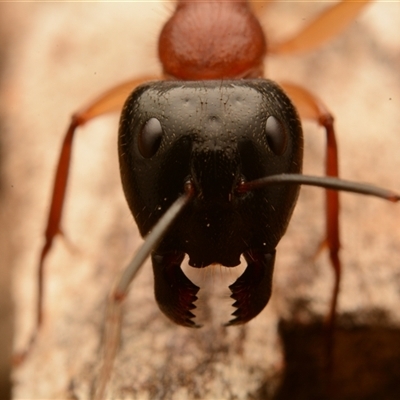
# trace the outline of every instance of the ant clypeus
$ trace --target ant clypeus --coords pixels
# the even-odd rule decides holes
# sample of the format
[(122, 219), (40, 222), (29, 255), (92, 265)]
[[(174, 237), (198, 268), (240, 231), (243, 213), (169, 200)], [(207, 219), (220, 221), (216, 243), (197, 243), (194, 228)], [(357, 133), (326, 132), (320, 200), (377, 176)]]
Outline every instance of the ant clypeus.
[[(167, 353), (171, 355), (167, 357), (171, 357), (174, 354), (179, 353), (179, 349), (181, 352), (183, 347), (185, 352), (187, 351), (189, 352), (194, 350), (190, 350), (190, 347), (187, 347), (185, 342), (185, 348), (181, 341), (190, 340), (187, 338), (191, 335), (195, 335), (198, 339), (198, 332), (194, 333), (191, 331), (188, 333), (182, 333), (182, 337), (180, 339), (176, 338), (175, 338), (173, 333), (171, 333), (172, 336), (168, 339), (163, 339), (161, 340), (166, 340), (168, 342), (163, 344), (168, 348), (171, 353)], [(158, 379), (160, 381), (158, 382), (151, 382), (151, 386), (147, 386), (149, 387), (149, 392), (156, 390), (157, 385), (164, 386), (164, 385), (168, 385), (168, 382), (172, 379), (174, 379), (174, 376), (177, 378), (178, 384), (184, 387), (189, 380), (186, 378), (182, 380), (179, 381), (178, 376), (174, 375), (174, 373), (169, 377), (165, 378), (165, 374), (163, 377), (156, 377), (156, 373), (152, 372), (153, 376), (152, 381), (154, 378), (154, 380)], [(156, 321), (157, 327), (153, 328), (143, 320), (141, 323), (142, 324), (141, 328), (146, 330), (149, 337), (153, 337), (151, 335), (151, 330), (154, 329), (155, 331), (159, 330), (163, 330), (167, 329), (166, 326), (170, 327), (169, 326), (169, 324), (168, 324), (164, 321), (160, 323)], [(152, 352), (159, 351), (157, 346), (153, 346), (152, 348), (151, 343), (146, 343), (145, 345), (147, 349), (146, 352), (148, 352), (145, 357), (143, 354), (144, 359), (146, 357), (150, 357), (150, 359), (154, 357), (154, 353), (153, 355)], [(80, 298), (84, 297), (84, 294), (89, 291), (89, 287), (84, 287), (83, 289), (79, 288), (79, 290), (75, 296), (78, 296), (80, 299), (78, 303), (80, 304), (83, 303), (83, 299)], [(135, 318), (135, 309), (138, 314), (141, 314), (141, 310), (140, 306), (136, 305), (140, 303), (138, 303), (132, 302), (132, 305), (133, 309), (131, 313), (131, 316), (133, 322)], [(185, 371), (187, 371), (184, 373), (197, 375), (200, 373), (199, 370), (200, 367), (198, 365), (195, 369), (193, 366), (192, 370), (189, 364), (188, 366)], [(203, 352), (207, 350), (212, 352), (213, 348), (213, 345), (218, 347), (218, 344), (214, 343), (210, 343), (207, 345), (203, 343), (201, 343), (202, 348)], [(137, 382), (137, 377), (139, 376), (139, 372), (137, 372), (133, 373), (129, 372), (131, 379)], [(235, 339), (236, 339), (237, 342), (239, 340), (237, 338), (232, 338), (229, 340), (225, 339), (227, 343), (232, 345), (235, 343)], [(79, 243), (79, 247), (81, 247), (81, 243), (79, 240), (75, 242), (75, 235), (71, 233), (71, 239), (73, 243)], [(208, 365), (211, 361), (209, 360), (203, 360), (200, 364), (204, 367)], [(142, 381), (142, 383), (143, 387), (150, 384), (150, 378), (146, 378), (149, 379), (149, 380)], [(132, 384), (131, 389), (127, 386), (126, 390), (132, 390), (134, 392), (138, 390), (133, 386), (136, 384)], [(151, 289), (147, 288), (144, 294), (146, 297), (149, 293), (151, 295), (152, 291)], [(172, 331), (170, 332), (180, 332), (180, 329), (176, 327), (171, 327)], [(126, 332), (126, 335), (132, 335), (135, 342), (135, 337), (137, 333), (132, 334), (132, 330), (131, 332)], [(223, 354), (222, 350), (218, 349), (216, 354)], [(133, 350), (133, 354), (137, 354), (138, 350), (137, 346), (135, 350)], [(136, 358), (136, 362), (141, 363), (137, 357), (138, 356), (133, 356), (133, 358)], [(248, 336), (252, 336), (250, 335), (252, 334), (251, 329), (247, 333)], [(99, 172), (100, 168), (98, 165), (95, 169)], [(226, 335), (234, 335), (228, 331), (227, 331)], [(138, 284), (140, 283), (135, 283), (135, 288), (140, 285)], [(137, 295), (131, 297), (135, 297), (137, 296), (140, 297), (140, 293), (139, 295), (136, 291)], [(231, 384), (231, 391), (235, 391)], [(70, 230), (71, 229), (65, 228), (65, 230), (69, 232)], [(171, 344), (169, 341), (171, 341), (174, 340), (174, 343)], [(171, 347), (173, 347), (173, 352), (171, 352)], [(241, 368), (240, 364), (240, 360), (239, 363), (239, 369)], [(97, 201), (95, 205), (101, 202)], [(264, 353), (263, 355), (264, 359), (266, 356)], [(163, 389), (160, 389), (160, 393), (161, 393)], [(85, 153), (88, 151), (84, 149)], [(64, 225), (68, 224), (67, 223), (66, 221)], [(45, 297), (48, 298), (49, 294)], [(57, 297), (61, 296), (62, 295), (57, 295)], [(98, 207), (101, 207), (100, 203)], [(115, 259), (111, 261), (115, 262)], [(48, 300), (49, 303), (52, 300)], [(136, 328), (140, 330), (140, 327)], [(140, 343), (140, 340), (136, 341)], [(306, 141), (307, 139), (307, 134), (306, 136)], [(140, 368), (137, 370), (140, 371)], [(71, 271), (71, 267), (69, 270)], [(154, 314), (152, 315), (156, 315), (158, 314)], [(178, 370), (178, 374), (179, 376), (179, 372)], [(249, 389), (250, 391), (253, 389)], [(153, 371), (156, 371), (156, 367), (155, 370)], [(73, 232), (73, 230), (70, 231)], [(262, 332), (259, 333), (262, 334)], [(100, 175), (102, 174), (101, 172)], [(254, 337), (253, 340), (254, 342)], [(144, 339), (147, 340), (149, 339)]]

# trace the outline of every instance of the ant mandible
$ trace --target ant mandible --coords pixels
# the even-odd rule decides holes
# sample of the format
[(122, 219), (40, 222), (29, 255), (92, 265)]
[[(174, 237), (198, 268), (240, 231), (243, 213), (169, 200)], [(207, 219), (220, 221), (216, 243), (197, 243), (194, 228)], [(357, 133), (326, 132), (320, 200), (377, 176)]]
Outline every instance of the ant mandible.
[[(41, 270), (43, 270), (43, 261), (47, 254), (54, 236), (58, 233), (66, 184), (68, 173), (70, 145), (76, 127), (81, 125), (97, 116), (120, 107), (130, 91), (140, 83), (148, 81), (150, 77), (138, 79), (123, 85), (107, 93), (99, 100), (86, 109), (76, 114), (66, 137), (58, 168), (55, 188), (46, 236), (46, 244), (41, 255)], [(327, 175), (337, 176), (337, 153), (331, 115), (324, 105), (308, 91), (298, 86), (283, 84), (283, 87), (296, 104), (302, 117), (310, 118), (323, 126), (327, 133), (328, 142), (327, 163)], [(225, 69), (221, 72), (216, 72), (216, 67), (211, 68), (211, 74), (186, 74), (190, 69), (190, 65), (185, 65), (181, 71), (169, 65), (169, 58), (174, 50), (168, 50), (165, 55), (161, 50), (160, 58), (163, 62), (165, 75), (173, 78), (190, 80), (244, 78), (258, 77), (262, 76), (262, 61), (266, 51), (261, 42), (260, 48), (255, 50), (257, 63), (253, 63), (254, 59), (249, 61), (247, 53), (240, 52), (244, 57), (242, 69), (238, 71), (228, 72)], [(338, 255), (339, 246), (338, 223), (338, 202), (336, 192), (327, 191), (327, 233), (325, 242), (330, 250), (330, 256), (336, 275), (336, 282), (331, 304), (328, 320), (333, 324), (340, 279), (340, 263)], [(235, 9), (246, 10), (248, 5), (240, 3), (209, 3), (194, 2), (190, 4), (179, 3), (176, 15), (184, 14), (185, 8), (198, 11), (203, 7), (226, 7), (230, 23)], [(326, 12), (326, 18), (336, 21), (336, 16), (333, 10), (341, 10), (351, 20), (364, 6), (360, 3), (352, 3), (353, 11), (344, 10), (350, 5), (344, 2)], [(302, 40), (300, 35), (296, 44), (313, 47), (317, 45), (305, 37)], [(41, 290), (39, 297), (38, 316), (38, 326), (42, 320), (42, 306), (41, 301), (43, 297)], [(286, 44), (275, 47), (271, 47), (270, 51), (278, 54), (286, 49)], [(326, 39), (336, 34), (340, 27), (337, 25), (329, 30)], [(212, 54), (211, 61), (216, 61), (216, 55)], [(168, 45), (162, 45), (160, 49), (166, 49)], [(241, 63), (235, 60), (235, 68)], [(42, 290), (43, 284), (38, 285)], [(326, 21), (326, 26), (331, 26)], [(203, 15), (209, 15), (209, 11)], [(177, 27), (176, 22), (172, 26)], [(42, 282), (41, 275), (39, 281)]]

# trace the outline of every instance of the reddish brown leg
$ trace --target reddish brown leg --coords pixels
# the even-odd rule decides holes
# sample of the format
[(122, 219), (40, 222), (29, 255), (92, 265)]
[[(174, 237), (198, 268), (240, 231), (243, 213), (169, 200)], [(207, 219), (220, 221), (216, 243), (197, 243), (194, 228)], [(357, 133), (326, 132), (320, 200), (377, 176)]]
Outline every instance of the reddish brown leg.
[[(312, 50), (337, 35), (351, 23), (370, 1), (364, 0), (356, 2), (349, 0), (342, 1), (326, 9), (294, 36), (280, 43), (269, 45), (268, 52), (278, 54), (289, 53)], [(292, 84), (284, 83), (283, 87), (295, 104), (302, 118), (310, 119), (316, 122), (326, 130), (327, 138), (326, 175), (338, 177), (338, 152), (333, 123), (333, 118), (326, 106), (316, 97), (305, 89)], [(339, 201), (337, 192), (326, 190), (326, 238), (320, 246), (320, 250), (327, 245), (329, 249), (330, 260), (335, 274), (335, 281), (329, 314), (327, 320), (331, 330), (333, 330), (338, 295), (340, 287), (341, 269), (339, 254), (340, 245), (339, 236)]]
[(294, 36), (280, 43), (270, 45), (268, 51), (275, 54), (281, 54), (308, 51), (312, 50), (316, 48), (342, 32), (361, 12), (365, 6), (369, 4), (370, 0), (357, 1), (349, 0), (342, 0), (342, 1), (328, 8), (316, 17), (312, 22), (308, 24), (299, 32)]
[[(351, 23), (370, 1), (368, 0), (356, 2), (347, 0), (342, 1), (325, 10), (293, 37), (280, 43), (270, 45), (269, 52), (277, 54), (288, 53), (312, 50), (337, 35)], [(338, 153), (333, 124), (333, 118), (327, 108), (319, 99), (302, 87), (286, 83), (281, 85), (294, 102), (302, 118), (307, 118), (315, 121), (324, 128), (327, 134), (326, 175), (338, 177)], [(335, 275), (335, 281), (328, 320), (328, 325), (333, 331), (338, 294), (340, 289), (341, 267), (339, 255), (340, 244), (339, 237), (339, 201), (337, 192), (326, 190), (326, 238), (320, 247), (321, 250), (326, 244), (329, 248), (330, 259)]]
[[(339, 175), (338, 166), (338, 152), (333, 123), (333, 117), (323, 103), (315, 96), (305, 89), (299, 86), (287, 83), (280, 84), (295, 104), (302, 119), (310, 119), (316, 122), (325, 129), (327, 136), (326, 171), (326, 175), (336, 177)], [(341, 276), (341, 263), (339, 255), (340, 246), (339, 231), (339, 196), (338, 191), (326, 190), (326, 236), (321, 245), (320, 249), (326, 246), (329, 248), (329, 253), (330, 261), (334, 271), (334, 284), (329, 313), (327, 317), (327, 323), (329, 335), (328, 353), (332, 352), (333, 341), (332, 337), (335, 323), (335, 319)], [(331, 362), (332, 357), (329, 356)]]
[(26, 350), (14, 357), (14, 362), (17, 364), (21, 363), (26, 358), (34, 343), (43, 321), (44, 281), (44, 265), (46, 257), (52, 246), (53, 241), (57, 234), (62, 233), (60, 225), (63, 209), (70, 164), (72, 145), (73, 139), (77, 128), (83, 125), (87, 122), (101, 115), (111, 112), (120, 110), (131, 91), (140, 84), (150, 80), (156, 80), (158, 77), (146, 77), (126, 82), (106, 92), (86, 107), (74, 114), (63, 141), (56, 171), (50, 208), (45, 233), (45, 242), (40, 255), (38, 269), (38, 288), (37, 309), (36, 326)]

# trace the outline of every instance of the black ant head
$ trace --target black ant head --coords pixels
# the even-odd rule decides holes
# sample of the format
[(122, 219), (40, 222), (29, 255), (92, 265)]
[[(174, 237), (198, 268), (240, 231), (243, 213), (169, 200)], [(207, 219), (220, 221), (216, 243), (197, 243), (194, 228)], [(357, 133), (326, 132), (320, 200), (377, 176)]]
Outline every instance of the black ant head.
[[(270, 80), (249, 80), (181, 82), (177, 81), (156, 82), (141, 86), (129, 97), (122, 112), (119, 135), (119, 154), (122, 182), (128, 203), (142, 235), (147, 234), (171, 205), (184, 191), (185, 186), (189, 183), (193, 194), (192, 200), (162, 239), (153, 256), (153, 265), (157, 263), (156, 286), (163, 295), (155, 295), (160, 303), (168, 303), (162, 309), (168, 314), (173, 297), (168, 288), (191, 292), (190, 286), (184, 278), (172, 282), (180, 272), (157, 275), (164, 263), (178, 266), (183, 254), (188, 254), (190, 266), (205, 267), (216, 262), (228, 267), (238, 266), (242, 254), (250, 261), (255, 253), (260, 260), (266, 255), (272, 260), (275, 248), (285, 231), (297, 199), (299, 187), (287, 185), (275, 186), (259, 190), (243, 192), (239, 189), (248, 182), (271, 175), (302, 172), (302, 130), (296, 111), (283, 91)], [(241, 278), (240, 285), (252, 290), (252, 283), (260, 280), (248, 272)], [(169, 316), (177, 322), (182, 323), (178, 318)], [(188, 301), (187, 308), (193, 306)]]

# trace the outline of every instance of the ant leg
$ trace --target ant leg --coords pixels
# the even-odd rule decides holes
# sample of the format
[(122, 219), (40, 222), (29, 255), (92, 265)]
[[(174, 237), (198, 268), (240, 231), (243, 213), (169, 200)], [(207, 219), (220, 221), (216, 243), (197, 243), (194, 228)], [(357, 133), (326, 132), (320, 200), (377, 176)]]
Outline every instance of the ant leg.
[(135, 79), (116, 86), (103, 94), (90, 104), (73, 115), (67, 131), (65, 135), (57, 165), (49, 213), (45, 231), (45, 242), (40, 253), (38, 268), (38, 288), (37, 307), (36, 326), (26, 349), (15, 356), (13, 361), (17, 365), (23, 362), (33, 346), (43, 321), (44, 276), (44, 263), (48, 253), (52, 246), (53, 240), (57, 234), (62, 234), (62, 230), (60, 226), (68, 178), (73, 138), (77, 128), (83, 125), (87, 122), (101, 115), (121, 109), (126, 99), (133, 89), (140, 84), (151, 80), (158, 79), (155, 77), (147, 77), (145, 78)]
[(300, 52), (312, 50), (316, 48), (340, 33), (351, 23), (371, 0), (357, 1), (342, 0), (342, 1), (325, 10), (293, 37), (286, 40), (280, 43), (270, 45), (268, 51), (274, 54), (280, 54)]
[[(314, 95), (302, 87), (288, 83), (283, 83), (281, 86), (295, 104), (301, 118), (310, 119), (316, 122), (325, 129), (327, 136), (326, 175), (329, 176), (338, 177), (338, 152), (333, 123), (333, 117), (323, 103)], [(337, 191), (326, 190), (326, 237), (322, 243), (319, 250), (328, 245), (330, 261), (334, 271), (335, 277), (330, 309), (327, 319), (328, 327), (329, 331), (333, 333), (338, 296), (340, 288), (341, 270), (341, 263), (339, 255), (340, 244), (339, 233), (339, 196)]]

